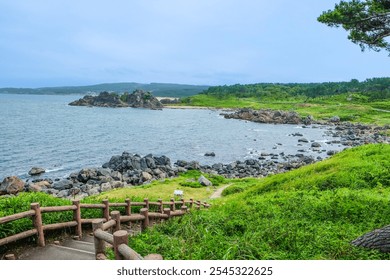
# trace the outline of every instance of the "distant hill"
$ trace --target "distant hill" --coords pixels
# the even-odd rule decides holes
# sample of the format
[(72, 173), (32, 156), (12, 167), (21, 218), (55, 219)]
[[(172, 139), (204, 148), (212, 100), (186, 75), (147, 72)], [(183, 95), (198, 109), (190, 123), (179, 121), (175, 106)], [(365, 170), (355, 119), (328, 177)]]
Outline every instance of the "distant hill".
[(209, 88), (209, 86), (190, 85), (163, 83), (152, 83), (148, 84), (136, 83), (106, 83), (87, 86), (78, 86), (56, 87), (30, 88), (0, 88), (0, 93), (23, 94), (40, 94), (55, 95), (84, 94), (99, 93), (104, 91), (120, 93), (127, 92), (132, 92), (137, 89), (152, 92), (154, 96), (163, 97), (186, 97), (195, 95)]

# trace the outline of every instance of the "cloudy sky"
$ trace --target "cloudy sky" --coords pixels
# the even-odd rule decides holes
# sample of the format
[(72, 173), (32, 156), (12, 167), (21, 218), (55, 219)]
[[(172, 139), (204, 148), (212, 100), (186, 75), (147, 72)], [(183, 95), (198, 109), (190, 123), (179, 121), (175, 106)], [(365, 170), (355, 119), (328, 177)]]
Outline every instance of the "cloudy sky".
[(268, 82), (312, 82), (343, 81), (355, 78), (361, 80), (368, 78), (390, 76), (390, 59), (385, 52), (378, 53), (371, 51), (361, 52), (359, 47), (347, 40), (347, 33), (341, 29), (330, 28), (317, 22), (316, 18), (325, 10), (332, 9), (338, 0), (190, 0), (115, 0), (111, 1), (89, 0), (1, 0), (0, 5), (0, 87), (32, 87), (82, 85), (111, 82), (160, 82), (205, 85)]

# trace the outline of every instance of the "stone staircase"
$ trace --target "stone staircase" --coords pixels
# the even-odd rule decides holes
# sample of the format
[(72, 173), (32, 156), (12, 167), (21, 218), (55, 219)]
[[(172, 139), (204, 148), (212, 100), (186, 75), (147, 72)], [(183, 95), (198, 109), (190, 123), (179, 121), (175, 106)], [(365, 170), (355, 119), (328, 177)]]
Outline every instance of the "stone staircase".
[(51, 244), (48, 244), (44, 247), (37, 247), (27, 251), (20, 255), (17, 259), (24, 260), (95, 260), (95, 256), (94, 241), (93, 237), (88, 235), (79, 240), (71, 239), (67, 239), (61, 242), (55, 242)]

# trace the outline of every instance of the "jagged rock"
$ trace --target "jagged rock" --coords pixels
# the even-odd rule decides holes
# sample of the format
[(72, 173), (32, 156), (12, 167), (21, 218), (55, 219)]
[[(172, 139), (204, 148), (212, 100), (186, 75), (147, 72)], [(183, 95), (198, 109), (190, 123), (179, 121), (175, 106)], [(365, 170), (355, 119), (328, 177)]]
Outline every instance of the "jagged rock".
[(141, 178), (140, 178), (142, 182), (144, 182), (149, 181), (153, 179), (153, 177), (150, 173), (146, 172), (142, 172), (141, 174)]
[(311, 147), (317, 148), (321, 147), (321, 144), (317, 142), (313, 142), (311, 145)]
[(112, 188), (111, 184), (107, 182), (108, 183), (102, 183), (101, 186), (101, 192), (103, 192), (111, 190)]
[(212, 182), (207, 179), (207, 178), (202, 175), (198, 178), (198, 182), (202, 185), (205, 186), (212, 186)]
[(272, 110), (266, 109), (256, 110), (244, 108), (236, 111), (236, 112), (228, 114), (223, 114), (225, 118), (241, 119), (244, 120), (262, 123), (287, 124), (298, 124), (303, 122), (296, 112), (276, 110)]
[(33, 167), (28, 173), (29, 175), (34, 176), (39, 175), (43, 173), (45, 173), (45, 169), (38, 167)]
[(141, 108), (158, 109), (162, 109), (163, 107), (162, 103), (149, 92), (147, 92), (140, 90), (135, 90), (132, 94), (126, 93), (121, 96), (115, 93), (103, 92), (96, 96), (87, 95), (80, 99), (69, 103), (69, 105), (74, 106), (85, 106), (108, 107), (130, 107)]
[(13, 195), (23, 191), (24, 190), (25, 182), (19, 178), (15, 176), (10, 176), (5, 178), (4, 178), (3, 182), (0, 185), (0, 195), (5, 195), (9, 194)]
[(213, 152), (208, 152), (204, 154), (204, 156), (213, 157), (214, 157), (217, 155)]
[(340, 117), (338, 116), (334, 116), (328, 120), (330, 121), (328, 122), (335, 123), (339, 123), (340, 121)]
[(384, 253), (390, 252), (390, 225), (384, 227), (365, 234), (354, 240), (351, 243), (356, 246), (363, 247), (371, 249), (377, 249)]
[(73, 187), (73, 182), (69, 180), (65, 179), (54, 183), (52, 186), (54, 189), (61, 191), (65, 189), (69, 189)]

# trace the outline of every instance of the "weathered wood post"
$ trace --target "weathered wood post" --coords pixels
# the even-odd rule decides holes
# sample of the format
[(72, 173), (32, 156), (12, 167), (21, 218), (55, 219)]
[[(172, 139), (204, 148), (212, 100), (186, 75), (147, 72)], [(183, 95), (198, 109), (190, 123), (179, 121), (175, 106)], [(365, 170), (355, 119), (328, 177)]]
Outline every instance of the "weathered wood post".
[(183, 207), (185, 204), (185, 199), (183, 198), (181, 199), (182, 205)]
[(181, 212), (182, 210), (183, 214), (187, 213), (188, 207), (184, 205), (181, 207)]
[(35, 211), (35, 213), (33, 217), (33, 223), (35, 228), (36, 228), (38, 236), (38, 241), (37, 239), (38, 246), (44, 247), (45, 245), (45, 240), (43, 228), (41, 211), (39, 203), (33, 203), (30, 205), (31, 209)]
[(125, 208), (125, 212), (126, 216), (130, 216), (131, 214), (131, 200), (128, 198), (126, 198), (125, 201), (126, 205)]
[(147, 198), (144, 199), (145, 207), (146, 208), (149, 210), (149, 199)]
[(198, 199), (196, 209), (199, 210), (200, 210), (201, 205), (201, 201), (199, 200)]
[(140, 214), (145, 217), (144, 218), (144, 219), (141, 224), (141, 231), (144, 231), (149, 225), (149, 218), (148, 214), (149, 210), (147, 208), (143, 208), (140, 210)]
[(164, 212), (163, 205), (163, 200), (162, 199), (158, 199), (159, 207), (159, 212), (162, 213)]
[(194, 202), (193, 198), (190, 198), (190, 202), (189, 207), (192, 208), (194, 203)]
[(74, 211), (73, 209), (73, 218), (77, 223), (77, 225), (75, 229), (76, 235), (78, 235), (80, 239), (82, 236), (82, 229), (81, 216), (80, 201), (78, 200), (74, 200), (73, 199), (72, 204), (77, 207)]
[(174, 198), (171, 198), (170, 200), (171, 204), (171, 208), (170, 206), (171, 211), (175, 211), (175, 202)]
[(102, 202), (105, 207), (103, 209), (103, 218), (105, 218), (107, 222), (110, 218), (109, 203), (108, 199), (104, 199)]
[(124, 230), (120, 230), (113, 233), (113, 243), (115, 258), (116, 260), (120, 260), (124, 259), (120, 253), (118, 249), (119, 246), (123, 244), (128, 244), (128, 232)]
[(120, 216), (120, 212), (118, 211), (112, 211), (111, 213), (111, 217), (114, 221), (115, 219), (116, 224), (114, 230), (114, 232), (119, 231), (121, 228)]
[[(99, 254), (104, 254), (105, 250), (105, 245), (104, 240), (97, 238), (94, 234), (94, 240), (95, 254), (95, 258), (97, 259)], [(101, 219), (97, 219), (92, 221), (92, 226), (93, 232), (94, 232), (99, 229), (103, 230), (103, 222)]]
[(167, 220), (170, 219), (171, 209), (169, 208), (164, 208), (164, 214), (168, 215), (167, 219), (166, 217)]

